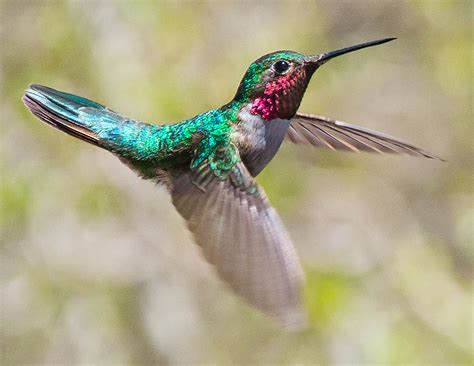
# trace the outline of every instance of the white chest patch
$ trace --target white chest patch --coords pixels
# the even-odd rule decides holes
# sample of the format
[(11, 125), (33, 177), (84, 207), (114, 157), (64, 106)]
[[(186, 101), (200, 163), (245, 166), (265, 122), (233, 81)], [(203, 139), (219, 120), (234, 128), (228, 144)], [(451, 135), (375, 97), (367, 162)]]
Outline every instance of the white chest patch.
[(237, 139), (240, 143), (244, 150), (252, 151), (265, 149), (266, 143), (265, 137), (266, 121), (262, 119), (259, 115), (255, 115), (250, 113), (250, 105), (243, 109), (238, 115), (240, 122), (236, 131), (237, 135)]
[(242, 158), (250, 172), (254, 175), (258, 174), (268, 163), (277, 152), (285, 136), (289, 126), (290, 120), (276, 119), (269, 121), (264, 120), (258, 115), (250, 114), (251, 103), (249, 105), (242, 109), (238, 116), (240, 122), (233, 137), (239, 149)]

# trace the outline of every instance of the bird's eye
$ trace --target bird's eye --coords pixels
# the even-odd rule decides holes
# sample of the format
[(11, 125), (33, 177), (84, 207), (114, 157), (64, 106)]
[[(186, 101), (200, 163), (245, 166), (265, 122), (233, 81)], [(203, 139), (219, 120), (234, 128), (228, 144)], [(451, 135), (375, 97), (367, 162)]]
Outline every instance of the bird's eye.
[(284, 74), (289, 70), (290, 66), (290, 65), (288, 62), (281, 60), (273, 64), (272, 69), (278, 74)]

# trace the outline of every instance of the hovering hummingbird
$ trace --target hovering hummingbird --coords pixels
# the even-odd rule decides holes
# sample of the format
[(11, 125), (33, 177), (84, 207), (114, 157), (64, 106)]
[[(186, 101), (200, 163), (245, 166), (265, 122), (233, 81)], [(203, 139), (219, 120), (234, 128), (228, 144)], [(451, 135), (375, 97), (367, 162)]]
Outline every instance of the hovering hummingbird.
[(149, 124), (124, 117), (100, 104), (84, 98), (39, 85), (30, 85), (22, 100), (33, 114), (46, 123), (64, 132), (111, 152), (143, 178), (165, 185), (171, 194), (173, 204), (184, 219), (207, 260), (214, 265), (220, 277), (240, 296), (284, 327), (297, 328), (305, 324), (305, 313), (302, 306), (301, 291), (304, 275), (292, 242), (279, 216), (254, 178), (264, 169), (278, 151), (284, 139), (297, 144), (305, 144), (337, 150), (360, 151), (401, 154), (437, 158), (431, 154), (394, 138), (365, 128), (319, 116), (297, 112), (305, 90), (314, 72), (330, 59), (354, 51), (388, 42), (396, 38), (386, 38), (316, 55), (305, 55), (291, 51), (279, 51), (262, 56), (249, 66), (233, 99), (222, 107), (210, 110), (184, 121), (168, 125)]

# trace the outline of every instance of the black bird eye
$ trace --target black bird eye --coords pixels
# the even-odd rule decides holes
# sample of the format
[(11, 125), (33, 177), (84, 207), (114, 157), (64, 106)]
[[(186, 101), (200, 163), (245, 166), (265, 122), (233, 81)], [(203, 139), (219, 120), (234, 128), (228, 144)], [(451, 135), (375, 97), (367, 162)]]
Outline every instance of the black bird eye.
[(289, 69), (290, 68), (290, 64), (288, 62), (281, 60), (273, 64), (272, 69), (278, 74), (282, 74), (286, 73)]

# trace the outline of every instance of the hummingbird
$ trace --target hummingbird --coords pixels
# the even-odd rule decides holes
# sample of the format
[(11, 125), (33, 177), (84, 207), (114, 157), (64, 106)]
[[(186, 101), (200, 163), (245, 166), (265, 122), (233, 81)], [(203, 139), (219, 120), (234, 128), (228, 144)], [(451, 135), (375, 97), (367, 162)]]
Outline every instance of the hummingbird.
[(285, 140), (292, 143), (345, 151), (402, 154), (440, 159), (434, 155), (419, 148), (384, 134), (351, 124), (316, 115), (298, 112), (301, 100), (313, 74), (322, 65), (334, 58), (351, 52), (391, 41), (396, 38), (385, 38), (315, 55), (307, 55), (287, 50), (270, 53), (259, 58), (249, 66), (232, 100), (220, 108), (209, 110), (194, 117), (174, 124), (151, 124), (125, 117), (94, 101), (37, 84), (30, 85), (23, 96), (24, 105), (40, 120), (70, 135), (111, 152), (141, 177), (163, 185), (170, 193), (173, 205), (186, 222), (206, 260), (214, 266), (218, 275), (237, 295), (281, 326), (290, 329), (299, 329), (307, 323), (302, 297), (304, 273), (293, 244), (281, 219), (255, 178), (273, 158)]

